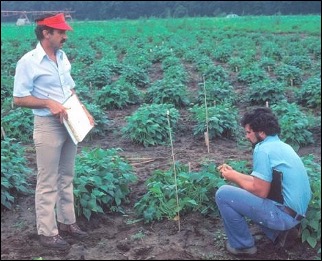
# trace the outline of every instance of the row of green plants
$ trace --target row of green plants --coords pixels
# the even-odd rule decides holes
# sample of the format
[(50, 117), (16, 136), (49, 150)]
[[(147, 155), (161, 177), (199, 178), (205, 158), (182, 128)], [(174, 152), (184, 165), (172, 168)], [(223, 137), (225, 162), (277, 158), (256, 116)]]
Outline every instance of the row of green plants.
[[(250, 18), (244, 17), (235, 22), (224, 19), (197, 19), (114, 21), (79, 23), (75, 22), (64, 49), (72, 63), (72, 73), (77, 82), (77, 92), (98, 123), (86, 139), (98, 139), (105, 136), (113, 119), (108, 118), (108, 111), (133, 106), (138, 107), (125, 120), (125, 125), (120, 131), (123, 138), (144, 146), (167, 146), (171, 137), (176, 138), (176, 134), (187, 129), (180, 115), (180, 109), (185, 109), (194, 128), (190, 130), (196, 138), (202, 137), (207, 130), (211, 138), (230, 138), (240, 144), (244, 142), (239, 124), (239, 114), (246, 107), (269, 105), (278, 116), (282, 129), (281, 138), (297, 149), (315, 142), (312, 130), (321, 127), (321, 25), (320, 17), (313, 16), (304, 18), (300, 17)], [(2, 207), (13, 209), (17, 195), (31, 192), (28, 183), (31, 171), (27, 167), (23, 152), (24, 144), (29, 144), (32, 139), (32, 115), (29, 109), (12, 107), (12, 91), (16, 61), (37, 44), (31, 26), (19, 27), (1, 25), (1, 125), (8, 137), (1, 140), (1, 188)], [(77, 214), (90, 220), (93, 214), (114, 211), (122, 212), (136, 178), (131, 166), (118, 154), (119, 150), (88, 149), (81, 152), (77, 159), (77, 176), (75, 180), (75, 199)], [(179, 205), (174, 198), (173, 168), (166, 171), (157, 170), (146, 183), (147, 193), (134, 205), (138, 215), (146, 222), (177, 217), (178, 212), (199, 211), (206, 215), (217, 214), (212, 198), (214, 192), (224, 181), (218, 177), (215, 164), (206, 163), (200, 172), (191, 173), (181, 164), (176, 165), (178, 181)], [(309, 157), (304, 160), (312, 181), (313, 198), (306, 218), (301, 223), (303, 229), (302, 240), (314, 247), (320, 242), (321, 218), (320, 166)], [(244, 162), (231, 162), (239, 170), (248, 173)], [(171, 126), (169, 133), (168, 118)]]
[[(155, 170), (145, 182), (147, 192), (133, 204), (137, 217), (146, 223), (168, 219), (173, 220), (177, 217), (191, 212), (198, 212), (204, 215), (218, 216), (219, 213), (213, 199), (215, 191), (222, 185), (226, 183), (220, 176), (215, 162), (206, 160), (202, 164), (200, 171), (190, 171), (188, 166), (178, 162), (172, 167), (167, 170)], [(85, 148), (76, 157), (76, 175), (74, 181), (75, 208), (78, 216), (83, 216), (90, 220), (93, 214), (106, 213), (112, 211), (125, 214), (124, 206), (130, 202), (131, 188), (138, 180), (132, 166), (127, 160), (120, 156), (121, 148), (114, 148), (106, 150), (99, 148)], [(1, 206), (11, 210), (18, 196), (34, 193), (28, 182), (33, 171), (27, 166), (23, 147), (13, 139), (5, 138), (1, 142)], [(307, 242), (313, 249), (321, 239), (321, 166), (316, 163), (313, 154), (302, 157), (310, 178), (313, 196), (305, 219), (301, 221), (302, 231), (302, 242)], [(228, 163), (238, 171), (245, 173), (251, 173), (248, 163), (244, 161), (229, 160)], [(178, 201), (175, 199), (178, 194)]]
[[(202, 22), (202, 30), (186, 32), (190, 25), (188, 20), (178, 20), (178, 27), (168, 21), (160, 27), (162, 31), (157, 35), (147, 32), (138, 36), (135, 31), (129, 31), (121, 27), (122, 39), (116, 30), (107, 34), (111, 37), (106, 39), (106, 29), (102, 22), (95, 25), (100, 29), (94, 31), (93, 37), (85, 41), (79, 41), (83, 34), (73, 34), (65, 50), (72, 60), (74, 67), (73, 73), (78, 80), (77, 91), (96, 119), (97, 126), (87, 138), (92, 139), (105, 134), (108, 125), (107, 110), (118, 109), (133, 105), (140, 105), (144, 110), (147, 104), (173, 104), (175, 108), (186, 107), (193, 115), (190, 120), (197, 122), (194, 132), (197, 136), (204, 132), (206, 121), (202, 107), (206, 101), (210, 111), (209, 123), (211, 136), (215, 137), (226, 136), (233, 139), (238, 130), (235, 123), (236, 109), (241, 105), (245, 106), (264, 105), (267, 101), (271, 105), (284, 105), (286, 100), (291, 104), (295, 103), (302, 107), (294, 108), (294, 113), (283, 118), (286, 126), (285, 133), (286, 139), (297, 148), (312, 142), (312, 135), (310, 129), (318, 127), (320, 123), (319, 118), (314, 119), (310, 113), (320, 116), (321, 103), (320, 50), (319, 40), (314, 33), (298, 39), (296, 35), (278, 35), (253, 32), (241, 35), (239, 31), (223, 28), (217, 31), (210, 29), (208, 22)], [(25, 126), (31, 126), (31, 118), (29, 110), (11, 107), (12, 88), (15, 64), (20, 56), (37, 42), (30, 34), (23, 42), (19, 39), (8, 36), (15, 30), (9, 26), (5, 26), (6, 34), (2, 34), (2, 54), (4, 58), (1, 63), (2, 74), (1, 89), (1, 114), (2, 118), (1, 125), (10, 136), (26, 142), (31, 141), (31, 130)], [(134, 134), (124, 130), (123, 134), (134, 142), (147, 146), (161, 144), (163, 139), (154, 135), (152, 126)], [(198, 74), (199, 89), (190, 91), (188, 86), (189, 78), (186, 67), (193, 66)], [(152, 83), (149, 74), (152, 66), (159, 63), (161, 76)], [(148, 29), (155, 28), (156, 24), (160, 26), (160, 20), (145, 24)], [(127, 130), (136, 128), (134, 121), (129, 116)], [(82, 32), (94, 24), (86, 25), (74, 24)], [(298, 129), (288, 132), (291, 128), (287, 126), (298, 121)], [(232, 109), (232, 115), (219, 106), (226, 106), (227, 110)], [(304, 131), (303, 137), (297, 137), (297, 131)], [(245, 85), (241, 91), (235, 87), (240, 84)], [(218, 109), (223, 114), (221, 118), (216, 116)], [(131, 24), (133, 30), (139, 25)], [(17, 30), (26, 32), (23, 27)], [(149, 137), (146, 141), (141, 137)], [(15, 118), (23, 119), (17, 122)], [(221, 21), (214, 20), (214, 24)], [(300, 112), (297, 119), (296, 112)], [(79, 42), (83, 43), (80, 49)], [(203, 101), (206, 94), (207, 100)]]
[[(144, 104), (140, 106), (129, 116), (125, 118), (125, 126), (120, 130), (123, 139), (127, 139), (134, 143), (142, 145), (146, 147), (150, 146), (163, 145), (169, 144), (169, 136), (167, 120), (167, 112), (169, 109), (174, 141), (177, 132), (187, 128), (184, 124), (180, 122), (180, 111), (171, 103), (163, 103), (159, 104)], [(188, 110), (189, 120), (194, 123), (194, 129), (189, 131), (197, 138), (202, 137), (207, 130), (210, 139), (219, 138), (227, 138), (239, 141), (243, 135), (241, 127), (238, 122), (239, 116), (239, 111), (237, 107), (228, 101), (221, 104), (208, 104), (207, 108), (204, 104), (196, 104)], [(297, 150), (301, 147), (314, 143), (312, 130), (321, 124), (320, 118), (315, 117), (313, 114), (307, 115), (299, 105), (282, 100), (282, 101), (271, 106), (272, 110), (277, 114), (282, 128), (281, 139), (290, 144)], [(30, 109), (22, 108), (14, 108), (2, 118), (1, 125), (6, 131), (10, 138), (14, 138), (22, 142), (28, 143), (32, 138), (32, 129), (27, 127), (33, 125), (33, 117)], [(88, 140), (103, 137), (108, 129), (110, 120), (108, 118), (107, 114), (96, 105), (92, 104), (87, 104), (87, 106), (96, 120), (96, 125), (92, 132), (85, 138)], [(223, 89), (223, 93), (227, 92)]]
[[(123, 83), (138, 88), (147, 88), (153, 85), (148, 76), (152, 65), (162, 63), (164, 78), (170, 92), (174, 85), (178, 86), (178, 82), (169, 81), (173, 76), (182, 84), (186, 86), (187, 74), (182, 64), (191, 64), (195, 66), (200, 76), (205, 74), (207, 82), (215, 80), (210, 76), (208, 77), (209, 70), (216, 70), (216, 81), (236, 84), (229, 79), (235, 72), (238, 83), (242, 83), (248, 86), (259, 81), (270, 81), (274, 84), (275, 78), (287, 87), (294, 86), (301, 86), (306, 79), (313, 77), (319, 78), (321, 53), (320, 38), (313, 34), (301, 37), (301, 31), (295, 34), (264, 34), (260, 31), (242, 34), (238, 31), (225, 28), (218, 30), (211, 30), (219, 21), (214, 19), (213, 24), (209, 24), (201, 30), (191, 31), (185, 30), (190, 26), (187, 20), (179, 21), (176, 30), (173, 24), (161, 24), (158, 20), (153, 24), (139, 23), (130, 27), (139, 30), (143, 26), (148, 26), (147, 33), (139, 34), (135, 30), (124, 33), (124, 28), (112, 32), (108, 30), (108, 23), (86, 24), (75, 24), (76, 28), (64, 48), (73, 63), (73, 74), (76, 78), (84, 99), (101, 106), (116, 107), (123, 107), (132, 103), (129, 99), (129, 89), (123, 87)], [(3, 26), (5, 33), (1, 34), (2, 44), (2, 71), (1, 78), (2, 101), (12, 93), (12, 88), (15, 64), (18, 59), (36, 43), (35, 37), (23, 28), (13, 28), (9, 26)], [(83, 40), (84, 31), (91, 28), (97, 26), (89, 40)], [(101, 90), (105, 85), (107, 89), (103, 98), (99, 96), (93, 97), (92, 93)], [(12, 39), (11, 37), (16, 29), (27, 37)], [(118, 86), (109, 86), (119, 77), (123, 78)], [(157, 26), (163, 30), (158, 34), (151, 34)], [(156, 100), (170, 99), (172, 95), (167, 95)], [(263, 100), (275, 101), (270, 97), (262, 97)], [(110, 94), (114, 99), (107, 102)], [(190, 23), (197, 23), (193, 19)], [(307, 103), (303, 99), (299, 102)], [(312, 105), (317, 102), (311, 100)], [(117, 28), (121, 25), (112, 25)], [(138, 91), (131, 90), (132, 94)], [(116, 99), (116, 105), (112, 101)]]

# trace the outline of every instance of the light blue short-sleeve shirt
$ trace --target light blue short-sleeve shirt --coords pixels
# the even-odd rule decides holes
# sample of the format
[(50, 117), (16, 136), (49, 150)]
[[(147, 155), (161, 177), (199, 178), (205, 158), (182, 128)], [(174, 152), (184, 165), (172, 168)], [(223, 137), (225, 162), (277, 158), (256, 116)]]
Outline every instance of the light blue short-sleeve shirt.
[[(57, 64), (48, 57), (40, 43), (38, 43), (35, 49), (25, 54), (17, 63), (14, 81), (13, 97), (20, 97), (33, 96), (42, 99), (51, 99), (62, 103), (72, 94), (71, 89), (75, 88), (75, 83), (71, 76), (71, 65), (64, 51), (58, 50), (56, 53)], [(51, 114), (50, 110), (46, 108), (41, 109), (33, 109), (33, 114), (40, 116), (50, 116)]]
[(291, 146), (281, 141), (277, 135), (273, 136), (267, 136), (264, 141), (257, 144), (254, 149), (253, 158), (253, 170), (252, 175), (268, 182), (272, 182), (272, 176), (273, 168), (283, 173), (282, 182), (282, 192), (284, 199), (284, 205), (288, 206), (298, 213), (304, 216), (307, 210), (311, 197), (311, 192), (309, 180), (306, 169), (301, 159)]

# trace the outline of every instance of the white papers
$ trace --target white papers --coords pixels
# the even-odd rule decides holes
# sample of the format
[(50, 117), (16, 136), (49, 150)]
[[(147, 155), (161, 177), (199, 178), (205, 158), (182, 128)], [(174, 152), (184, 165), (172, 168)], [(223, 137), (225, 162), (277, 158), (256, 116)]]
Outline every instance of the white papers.
[(86, 113), (82, 105), (77, 97), (77, 95), (71, 95), (63, 104), (68, 114), (68, 120), (63, 119), (63, 122), (73, 141), (76, 145), (84, 139), (85, 137), (93, 127), (93, 125), (91, 125)]

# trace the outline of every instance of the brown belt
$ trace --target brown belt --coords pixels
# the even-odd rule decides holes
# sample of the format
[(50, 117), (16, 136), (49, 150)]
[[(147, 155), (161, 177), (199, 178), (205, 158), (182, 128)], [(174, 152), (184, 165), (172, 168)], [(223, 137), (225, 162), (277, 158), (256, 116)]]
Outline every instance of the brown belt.
[(285, 207), (284, 210), (284, 211), (294, 218), (298, 221), (300, 221), (305, 217), (297, 213), (292, 209), (286, 206), (283, 207)]

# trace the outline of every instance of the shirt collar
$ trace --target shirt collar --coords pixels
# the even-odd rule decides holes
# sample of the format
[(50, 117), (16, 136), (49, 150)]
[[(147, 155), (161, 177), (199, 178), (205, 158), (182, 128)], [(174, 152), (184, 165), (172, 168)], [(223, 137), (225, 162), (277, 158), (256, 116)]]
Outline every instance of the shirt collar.
[[(39, 41), (35, 49), (35, 56), (38, 62), (41, 63), (42, 59), (47, 56), (47, 55), (42, 46)], [(63, 54), (62, 50), (58, 49), (60, 50), (57, 50), (58, 57), (61, 59), (63, 59)]]
[(276, 141), (280, 140), (278, 136), (279, 135), (273, 135), (271, 136), (266, 136), (266, 138), (262, 141), (256, 144), (256, 147), (258, 144), (258, 146), (263, 143), (265, 142), (269, 142)]
[(278, 135), (273, 135), (271, 136), (267, 136), (264, 141), (274, 141), (279, 140), (279, 139)]

